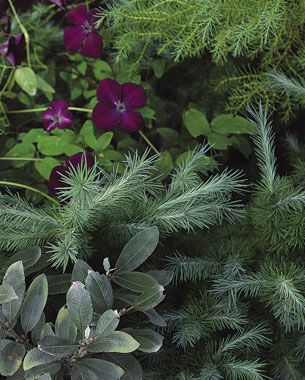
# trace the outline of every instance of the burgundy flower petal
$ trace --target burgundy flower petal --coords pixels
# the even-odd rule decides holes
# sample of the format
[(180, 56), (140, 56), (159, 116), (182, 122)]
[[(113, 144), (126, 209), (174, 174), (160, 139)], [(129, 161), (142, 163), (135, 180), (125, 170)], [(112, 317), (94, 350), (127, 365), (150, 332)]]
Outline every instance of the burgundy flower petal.
[(120, 102), (121, 98), (121, 86), (118, 82), (114, 80), (109, 78), (104, 78), (99, 84), (97, 91), (97, 98), (99, 101), (106, 102), (110, 105), (111, 104), (115, 105), (114, 103)]
[(62, 181), (62, 176), (59, 174), (66, 174), (68, 170), (68, 168), (64, 166), (56, 166), (51, 171), (48, 183), (48, 187), (51, 193), (55, 194), (55, 195), (61, 190), (58, 190), (58, 188), (63, 187), (68, 187), (69, 185)]
[(49, 121), (51, 122), (47, 122), (44, 126), (44, 130), (47, 132), (49, 132), (53, 130), (57, 127), (58, 127), (58, 123), (53, 121)]
[(142, 86), (132, 83), (125, 83), (121, 86), (122, 88), (122, 101), (123, 101), (126, 108), (129, 108), (136, 109), (144, 107), (146, 104), (147, 97), (144, 89)]
[(106, 131), (110, 131), (114, 130), (117, 126), (121, 119), (121, 113), (115, 108), (109, 108), (109, 105), (106, 103), (98, 103), (94, 108), (93, 110), (92, 119), (95, 126), (101, 129)]
[(89, 33), (89, 34), (84, 44), (82, 49), (80, 50), (80, 54), (87, 57), (94, 58), (98, 58), (100, 55), (102, 50), (103, 42), (102, 44), (102, 39), (98, 33), (94, 30)]
[(0, 54), (6, 57), (11, 64), (15, 66), (17, 66), (21, 64), (23, 60), (25, 60), (26, 56), (25, 41), (24, 35), (23, 34), (19, 34), (14, 36), (13, 36), (8, 40), (3, 43), (0, 47)]
[(143, 128), (145, 124), (144, 120), (140, 112), (137, 112), (131, 109), (129, 109), (122, 113), (122, 115), (121, 120), (119, 128), (121, 131), (128, 132), (135, 132)]
[(71, 111), (68, 110), (69, 104), (65, 101), (53, 101), (49, 103), (51, 108), (45, 111), (42, 116), (42, 120), (44, 124), (44, 130), (48, 132), (54, 129), (54, 128), (65, 129), (69, 127), (73, 124)]
[(46, 123), (53, 121), (55, 114), (54, 110), (52, 109), (48, 109), (45, 111), (44, 112), (42, 116), (42, 120), (45, 124)]
[(49, 103), (49, 106), (53, 109), (55, 113), (59, 114), (62, 113), (63, 110), (68, 110), (69, 104), (65, 101), (53, 101)]
[(48, 0), (50, 1), (58, 6), (63, 10), (65, 10), (64, 6), (62, 5), (67, 3), (67, 1), (65, 0)]
[(6, 41), (2, 44), (0, 46), (0, 54), (5, 57), (7, 55), (9, 42), (8, 40)]
[(74, 24), (78, 26), (82, 26), (82, 25), (86, 24), (87, 18), (87, 16), (86, 5), (79, 5), (67, 13), (66, 18), (72, 22)]
[(79, 27), (72, 27), (74, 26), (65, 28), (64, 33), (64, 44), (67, 50), (71, 52), (76, 52), (81, 48), (82, 44), (86, 37), (87, 37), (88, 33)]
[(86, 164), (88, 168), (92, 168), (94, 165), (94, 159), (91, 153), (85, 150), (84, 152), (80, 152), (73, 155), (66, 160), (67, 169), (68, 168), (70, 168), (72, 166), (76, 168), (77, 166), (81, 164), (82, 161), (86, 159)]
[(94, 25), (97, 20), (98, 20), (98, 15), (97, 17), (98, 10), (94, 8), (94, 9), (89, 10), (89, 12), (87, 12), (87, 16), (86, 16), (88, 21), (90, 24), (91, 25), (95, 28), (95, 25)]

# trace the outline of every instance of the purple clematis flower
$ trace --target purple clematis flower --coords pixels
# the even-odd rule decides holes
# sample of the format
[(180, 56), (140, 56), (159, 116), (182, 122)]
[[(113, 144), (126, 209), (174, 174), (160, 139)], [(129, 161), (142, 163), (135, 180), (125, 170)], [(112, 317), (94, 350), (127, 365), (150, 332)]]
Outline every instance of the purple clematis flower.
[(71, 126), (73, 122), (72, 119), (72, 113), (68, 110), (69, 104), (65, 101), (53, 101), (49, 103), (50, 108), (45, 111), (42, 116), (42, 120), (44, 124), (44, 131), (49, 132), (56, 128), (56, 127), (60, 129), (65, 129)]
[(73, 155), (68, 158), (65, 162), (66, 166), (62, 165), (54, 167), (51, 172), (49, 177), (48, 186), (51, 193), (57, 196), (60, 192), (59, 188), (66, 187), (70, 186), (64, 182), (63, 182), (61, 174), (66, 175), (70, 168), (73, 167), (75, 168), (80, 165), (82, 161), (86, 160), (86, 164), (89, 169), (94, 166), (94, 159), (91, 153), (87, 151), (83, 151), (85, 152), (80, 152)]
[(62, 9), (65, 10), (64, 5), (65, 7), (68, 3), (68, 0), (48, 0), (50, 1), (58, 6)]
[(119, 125), (119, 130), (126, 132), (134, 132), (139, 130), (144, 127), (144, 120), (140, 112), (135, 111), (136, 109), (144, 107), (146, 104), (146, 93), (142, 86), (132, 83), (125, 83), (121, 85), (116, 81), (109, 78), (106, 78), (100, 82), (97, 91), (97, 98), (99, 102), (94, 108), (92, 118), (95, 125), (99, 128), (106, 131), (112, 131)]
[(86, 5), (79, 5), (70, 11), (66, 16), (75, 26), (71, 26), (64, 29), (64, 43), (67, 50), (71, 52), (79, 52), (84, 56), (94, 58), (98, 58), (101, 53), (103, 44), (102, 39), (95, 28), (94, 23), (97, 20), (95, 16), (97, 10), (93, 9), (88, 12), (86, 10)]
[(0, 54), (8, 59), (8, 60), (12, 65), (16, 66), (20, 65), (22, 61), (26, 59), (25, 39), (23, 34), (19, 34), (9, 38), (9, 40), (5, 41), (0, 47)]

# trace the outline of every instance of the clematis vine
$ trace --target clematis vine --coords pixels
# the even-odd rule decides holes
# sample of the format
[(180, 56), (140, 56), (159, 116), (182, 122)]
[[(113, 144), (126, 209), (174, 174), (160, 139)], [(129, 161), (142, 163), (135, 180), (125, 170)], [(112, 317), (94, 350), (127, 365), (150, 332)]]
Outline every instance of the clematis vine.
[(71, 111), (68, 110), (69, 104), (65, 101), (53, 101), (49, 103), (50, 108), (45, 111), (42, 116), (42, 120), (44, 124), (44, 131), (49, 132), (56, 128), (65, 129), (69, 127), (73, 124)]
[(85, 161), (88, 168), (92, 168), (94, 165), (94, 159), (91, 153), (87, 151), (83, 151), (85, 152), (80, 152), (73, 155), (68, 158), (65, 162), (65, 166), (63, 165), (57, 166), (53, 168), (50, 174), (48, 185), (49, 190), (52, 194), (57, 195), (60, 193), (60, 188), (69, 187), (69, 185), (65, 183), (62, 179), (62, 175), (66, 175), (70, 168), (72, 167), (76, 168), (80, 165), (82, 161)]
[(0, 46), (0, 54), (6, 58), (13, 66), (17, 66), (21, 64), (26, 58), (26, 46), (24, 34), (19, 34), (11, 37), (1, 45)]
[(64, 43), (67, 50), (71, 52), (78, 52), (84, 56), (94, 58), (98, 58), (101, 53), (103, 44), (102, 39), (95, 28), (94, 23), (96, 20), (96, 16), (97, 10), (93, 9), (88, 12), (86, 10), (86, 5), (79, 5), (70, 11), (66, 16), (75, 26), (71, 26), (64, 29)]
[(58, 6), (62, 9), (65, 10), (64, 5), (65, 7), (68, 3), (68, 0), (48, 0), (50, 1)]
[(95, 125), (99, 128), (106, 131), (111, 131), (118, 127), (121, 131), (128, 132), (134, 132), (138, 131), (144, 127), (144, 120), (141, 114), (135, 110), (145, 106), (147, 97), (145, 91), (142, 86), (132, 83), (125, 83), (121, 85), (116, 81), (109, 78), (106, 78), (100, 82), (97, 91), (97, 98), (99, 102), (97, 104), (94, 108), (92, 118)]

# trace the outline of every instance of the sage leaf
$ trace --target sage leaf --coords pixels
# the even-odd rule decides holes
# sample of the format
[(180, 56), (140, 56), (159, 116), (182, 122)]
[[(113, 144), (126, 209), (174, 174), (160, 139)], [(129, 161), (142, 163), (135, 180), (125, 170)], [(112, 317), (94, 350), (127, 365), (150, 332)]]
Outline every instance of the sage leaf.
[(13, 287), (11, 285), (7, 284), (3, 283), (5, 284), (0, 285), (0, 304), (3, 304), (12, 300), (14, 300), (18, 299)]
[(48, 292), (48, 285), (47, 280), (45, 274), (41, 274), (33, 280), (27, 292), (24, 300), (22, 305), (20, 319), (22, 328), (26, 332), (31, 331), (36, 325), (40, 319), (47, 300)]
[(94, 334), (95, 337), (103, 335), (107, 335), (111, 333), (115, 330), (118, 325), (120, 320), (120, 316), (118, 312), (115, 310), (108, 310), (102, 314), (98, 321), (95, 329)]
[(25, 347), (23, 345), (10, 341), (10, 343), (6, 344), (5, 345), (5, 346), (0, 353), (0, 373), (4, 376), (11, 376), (17, 371), (21, 364), (26, 351)]
[(127, 328), (123, 330), (131, 335), (140, 345), (138, 349), (143, 352), (150, 353), (158, 352), (162, 345), (164, 338), (164, 337), (153, 330), (149, 329), (137, 329)]
[(124, 370), (120, 367), (117, 365), (107, 361), (101, 359), (91, 358), (84, 358), (81, 362), (82, 365), (87, 367), (95, 373), (98, 378), (98, 379), (117, 380), (121, 378), (124, 374)]
[(115, 273), (132, 271), (138, 267), (152, 254), (156, 247), (158, 243), (159, 239), (159, 232), (157, 226), (152, 226), (154, 227), (149, 227), (138, 233), (125, 245), (116, 263), (115, 268), (116, 272)]
[(67, 294), (66, 301), (67, 306), (70, 317), (80, 331), (83, 332), (86, 328), (91, 322), (93, 314), (92, 302), (88, 291), (84, 287), (82, 283), (77, 281), (72, 284)]
[(104, 274), (102, 276), (100, 273), (89, 270), (86, 279), (85, 283), (88, 290), (92, 299), (93, 309), (97, 314), (101, 314), (107, 310), (111, 309), (113, 302), (113, 292), (112, 287), (109, 280)]
[(77, 328), (75, 324), (73, 323), (71, 319), (68, 311), (66, 307), (62, 307), (59, 311), (56, 319), (55, 326), (55, 335), (60, 338), (65, 340), (71, 343), (74, 343), (76, 339), (77, 333)]
[(23, 299), (25, 291), (25, 279), (23, 266), (22, 261), (18, 261), (10, 266), (7, 270), (3, 280), (3, 284), (7, 284), (11, 286), (14, 290), (18, 298), (17, 299), (13, 299), (9, 302), (4, 303), (2, 306), (2, 310), (8, 321), (12, 321), (16, 316), (20, 309)]
[(105, 336), (101, 336), (87, 347), (88, 351), (97, 353), (102, 352), (110, 352), (129, 353), (135, 351), (140, 345), (133, 337), (126, 333), (121, 331), (115, 331), (110, 334)]

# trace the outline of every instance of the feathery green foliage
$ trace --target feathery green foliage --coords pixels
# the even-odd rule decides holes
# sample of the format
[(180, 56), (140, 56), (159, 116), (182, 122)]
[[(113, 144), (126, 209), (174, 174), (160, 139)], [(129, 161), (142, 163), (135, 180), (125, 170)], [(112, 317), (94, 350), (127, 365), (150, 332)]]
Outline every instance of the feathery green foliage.
[[(1, 233), (0, 248), (4, 250), (21, 249), (30, 245), (34, 239), (36, 244), (43, 245), (50, 254), (53, 265), (66, 267), (69, 260), (75, 261), (77, 257), (90, 254), (89, 243), (93, 235), (105, 239), (116, 245), (128, 240), (131, 236), (149, 226), (157, 225), (162, 237), (182, 229), (189, 231), (197, 228), (207, 228), (212, 225), (219, 223), (224, 219), (232, 222), (243, 214), (243, 210), (239, 202), (232, 199), (232, 192), (242, 192), (245, 186), (240, 172), (224, 171), (204, 181), (195, 173), (195, 163), (203, 157), (207, 150), (207, 146), (202, 146), (189, 153), (188, 157), (175, 169), (170, 186), (161, 185), (158, 179), (158, 172), (155, 165), (156, 157), (148, 157), (148, 151), (141, 156), (137, 154), (126, 156), (126, 169), (120, 176), (115, 170), (111, 175), (95, 165), (92, 169), (88, 170), (82, 165), (76, 169), (71, 169), (63, 179), (69, 186), (62, 188), (59, 197), (63, 206), (43, 210), (34, 208), (26, 202), (9, 194), (0, 196), (0, 227)], [(184, 177), (184, 182), (180, 182), (180, 177)]]

